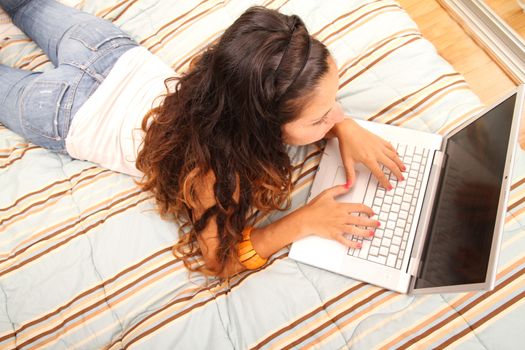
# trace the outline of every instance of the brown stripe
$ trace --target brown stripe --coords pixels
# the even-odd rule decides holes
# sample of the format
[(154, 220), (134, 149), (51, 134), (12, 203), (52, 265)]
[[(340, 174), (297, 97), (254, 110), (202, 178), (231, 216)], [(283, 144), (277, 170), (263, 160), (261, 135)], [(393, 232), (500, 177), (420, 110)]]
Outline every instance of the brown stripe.
[(306, 340), (335, 322), (349, 314), (364, 305), (371, 302), (374, 299), (388, 292), (390, 292), (385, 289), (381, 289), (368, 297), (358, 302), (351, 307), (334, 317), (330, 319), (293, 342), (282, 348), (283, 349), (290, 349), (305, 341)]
[(92, 310), (105, 303), (109, 304), (109, 300), (113, 299), (116, 296), (125, 292), (142, 281), (158, 272), (175, 264), (178, 260), (172, 260), (150, 271), (146, 274), (141, 276), (134, 281), (124, 286), (110, 295), (106, 296), (94, 303), (81, 310), (70, 316), (64, 319), (58, 324), (56, 326), (36, 335), (32, 338), (28, 339), (23, 343), (19, 344), (20, 347), (28, 346), (29, 344), (33, 343), (46, 336), (57, 331), (61, 328), (67, 323)]
[[(105, 18), (107, 15), (116, 9), (122, 6), (127, 2), (130, 0), (125, 0), (109, 8), (108, 10), (104, 9), (95, 14), (98, 17)], [(101, 12), (105, 11), (106, 10), (105, 14)]]
[(348, 23), (344, 26), (338, 30), (332, 33), (322, 40), (324, 42), (328, 41), (329, 38), (341, 32), (357, 22), (363, 18), (370, 15), (371, 14), (387, 8), (395, 8), (400, 9), (400, 6), (396, 5), (386, 5), (377, 8), (364, 14), (360, 16), (356, 19)]
[(117, 280), (128, 273), (140, 267), (156, 257), (165, 253), (170, 253), (172, 248), (168, 247), (156, 252), (133, 265), (123, 270), (116, 275), (94, 286), (90, 289), (78, 295), (65, 304), (59, 307), (53, 311), (39, 318), (24, 324), (14, 332), (6, 335), (0, 338), (0, 343), (11, 337), (14, 337), (21, 334), (25, 330), (53, 317), (62, 312), (79, 300), (91, 294), (92, 294)]
[(32, 146), (27, 148), (26, 148), (21, 152), (19, 157), (14, 159), (9, 162), (5, 164), (0, 165), (0, 169), (6, 168), (14, 163), (19, 160), (22, 159), (26, 152), (30, 150), (37, 149), (42, 149), (42, 147), (38, 146)]
[(37, 59), (41, 57), (48, 57), (42, 51), (38, 51), (25, 56), (18, 60), (18, 62), (26, 60), (27, 61), (17, 67), (18, 69), (22, 69), (25, 68), (32, 63)]
[(425, 102), (440, 92), (454, 85), (456, 85), (467, 82), (463, 79), (460, 79), (441, 88), (432, 92), (420, 101), (414, 105), (406, 109), (401, 113), (395, 117), (385, 122), (387, 124), (392, 124), (393, 122), (398, 120), (409, 113), (413, 112), (420, 106)]
[(316, 165), (304, 172), (300, 174), (296, 180), (293, 184), (295, 186), (299, 181), (301, 179), (316, 171), (318, 168), (318, 164)]
[[(198, 47), (197, 51), (192, 54), (188, 54), (188, 56), (182, 60), (182, 63), (180, 59), (176, 62), (173, 63), (172, 67), (179, 62), (181, 62), (181, 63), (177, 65), (178, 66), (173, 69), (177, 72), (187, 63), (198, 55), (204, 52), (206, 49), (211, 44), (209, 43), (218, 40), (216, 39), (212, 41), (210, 39), (218, 35), (219, 33), (224, 31), (224, 27), (210, 36), (201, 41), (199, 45), (196, 46)], [(171, 41), (173, 38), (169, 40)]]
[(432, 333), (440, 329), (446, 325), (467, 312), (477, 305), (502, 289), (509, 284), (525, 274), (525, 268), (523, 268), (516, 273), (500, 283), (491, 291), (483, 293), (482, 295), (471, 302), (461, 309), (455, 311), (456, 312), (445, 319), (436, 324), (422, 333), (416, 336), (400, 346), (398, 349), (405, 349), (411, 346), (420, 340), (428, 336)]
[(148, 40), (154, 37), (159, 34), (162, 30), (168, 27), (172, 24), (178, 21), (186, 16), (194, 10), (204, 3), (208, 1), (209, 0), (203, 0), (198, 4), (190, 10), (184, 13), (178, 17), (162, 26), (153, 34), (140, 41), (141, 45), (145, 43)]
[(10, 206), (4, 208), (0, 208), (0, 212), (9, 210), (14, 207), (21, 201), (31, 196), (36, 195), (52, 187), (60, 184), (66, 182), (68, 182), (79, 176), (85, 171), (97, 168), (97, 166), (93, 166), (91, 167), (82, 169), (80, 172), (62, 180), (57, 181), (43, 188), (33, 192), (28, 193), (25, 195), (19, 198)]
[[(33, 203), (29, 206), (24, 208), (23, 210), (13, 214), (10, 216), (1, 220), (0, 221), (0, 225), (4, 224), (14, 218), (23, 214), (33, 208), (47, 202), (53, 198), (60, 196), (70, 191), (74, 188), (70, 187), (60, 192), (56, 192), (45, 198), (39, 201)], [(65, 182), (70, 180), (66, 179), (61, 181), (54, 183), (41, 190), (26, 195), (17, 200), (14, 205), (6, 209), (9, 209), (14, 206), (18, 202), (23, 199), (33, 194), (39, 193), (52, 186), (55, 184)], [(78, 181), (76, 185), (82, 182), (96, 177), (101, 174), (106, 173), (111, 171), (109, 170), (105, 170), (96, 174), (90, 175), (83, 178)]]
[(516, 303), (524, 298), (525, 298), (525, 291), (522, 292), (515, 296), (514, 297), (498, 307), (493, 311), (479, 320), (470, 325), (462, 331), (456, 334), (441, 344), (436, 347), (438, 348), (444, 348), (451, 344), (462, 337), (478, 328), (485, 323), (502, 312), (503, 311)]
[(214, 5), (210, 8), (190, 18), (174, 29), (170, 31), (165, 35), (158, 41), (152, 45), (147, 48), (152, 51), (156, 46), (161, 45), (159, 49), (163, 47), (164, 47), (165, 43), (163, 43), (166, 38), (170, 36), (188, 23), (192, 22), (200, 17), (207, 15), (209, 12), (213, 12), (215, 9), (221, 5), (224, 5), (226, 1), (220, 1), (220, 2)]
[(291, 323), (275, 332), (270, 335), (263, 340), (249, 349), (259, 349), (268, 344), (269, 342), (302, 323), (306, 320), (311, 318), (316, 314), (324, 310), (345, 297), (355, 292), (368, 284), (365, 283), (359, 283), (341, 293), (335, 297), (324, 303), (309, 313)]
[(369, 120), (371, 121), (375, 119), (386, 112), (387, 111), (391, 109), (395, 106), (406, 101), (409, 98), (417, 94), (423, 90), (436, 83), (446, 77), (457, 76), (461, 75), (460, 74), (456, 72), (457, 73), (451, 73), (443, 75), (439, 77), (430, 83), (415, 91), (409, 94), (404, 96), (396, 101), (387, 106), (377, 113), (368, 119)]
[(128, 9), (136, 3), (136, 0), (133, 0), (112, 20), (114, 22), (118, 20)]
[(329, 23), (323, 27), (318, 31), (313, 34), (311, 35), (315, 37), (316, 37), (324, 30), (334, 24), (338, 21), (349, 16), (354, 13), (365, 7), (374, 3), (376, 3), (381, 1), (383, 0), (378, 0), (367, 3), (366, 3), (351, 11), (340, 16), (333, 21)]
[(309, 154), (304, 158), (303, 162), (295, 166), (293, 166), (293, 171), (301, 169), (304, 165), (309, 159), (319, 155), (323, 153), (323, 152), (319, 150), (320, 151), (314, 151), (314, 152)]
[(515, 190), (518, 187), (525, 183), (525, 177), (523, 178), (517, 182), (512, 185), (511, 186), (511, 190)]
[(399, 35), (395, 35), (391, 37), (387, 38), (387, 40), (382, 41), (375, 46), (374, 46), (365, 54), (361, 56), (351, 64), (339, 72), (339, 77), (343, 77), (346, 72), (351, 68), (355, 67), (357, 65), (364, 59), (370, 56), (374, 53), (379, 49), (385, 46), (395, 40), (398, 39), (406, 37), (413, 36), (421, 37), (421, 33), (407, 33), (409, 34)]
[[(19, 66), (18, 67), (19, 69), (23, 69), (27, 68), (29, 70), (34, 70), (39, 67), (47, 63), (51, 62), (46, 54), (42, 52), (40, 52), (33, 56), (30, 60)], [(32, 64), (35, 63), (38, 58), (43, 58), (43, 61), (31, 67), (28, 67)], [(23, 58), (31, 57), (31, 55), (27, 56)]]
[(399, 46), (390, 51), (387, 52), (372, 62), (368, 65), (362, 70), (355, 75), (348, 79), (346, 81), (339, 85), (339, 89), (341, 89), (366, 71), (373, 66), (398, 49), (402, 48), (404, 46), (421, 39), (420, 37), (416, 37), (418, 38), (414, 38)]
[[(126, 343), (124, 349), (127, 349), (128, 347), (142, 338), (152, 333), (171, 322), (188, 313), (200, 307), (205, 305), (211, 301), (215, 300), (222, 295), (227, 294), (240, 285), (247, 278), (253, 274), (263, 270), (272, 265), (275, 261), (280, 260), (288, 256), (288, 253), (284, 253), (272, 260), (259, 269), (246, 271), (239, 279), (233, 282), (235, 284), (230, 284), (229, 288), (223, 290), (218, 293), (213, 293), (213, 297), (193, 305), (190, 307), (166, 319), (152, 328), (146, 330)], [(174, 305), (174, 302), (171, 302), (160, 309), (149, 315), (130, 328), (124, 333), (122, 334), (121, 338), (110, 344), (108, 348), (113, 347), (118, 342), (122, 342), (125, 337), (146, 321)], [(201, 290), (200, 292), (212, 289), (220, 283), (216, 282), (211, 285)], [(198, 291), (194, 295), (182, 298), (184, 301), (189, 300), (199, 293)]]
[(507, 208), (507, 211), (511, 211), (512, 210), (524, 202), (525, 202), (525, 197), (522, 197), (522, 198), (515, 202)]
[[(21, 148), (25, 148), (29, 146), (29, 144), (27, 143), (18, 143), (13, 146), (9, 148), (4, 149), (0, 149), (0, 153), (6, 153), (7, 157), (8, 156), (16, 150)], [(0, 130), (6, 130), (8, 129), (1, 124), (0, 125)]]
[[(131, 205), (120, 209), (109, 214), (103, 219), (95, 223), (80, 231), (76, 234), (68, 237), (64, 240), (39, 253), (4, 270), (0, 271), (0, 277), (9, 273), (41, 257), (51, 251), (63, 245), (73, 239), (85, 233), (103, 223), (111, 217), (137, 205), (142, 202), (151, 197), (144, 197)], [(54, 237), (70, 228), (75, 226), (75, 225), (82, 220), (77, 220), (76, 222), (69, 225), (49, 236), (45, 237), (18, 251), (8, 259), (4, 259), (2, 262), (10, 260), (25, 252), (28, 249), (34, 245)], [(137, 195), (141, 193), (139, 191), (116, 201), (108, 208), (103, 208), (90, 215), (93, 215), (101, 211), (109, 209), (120, 202)]]

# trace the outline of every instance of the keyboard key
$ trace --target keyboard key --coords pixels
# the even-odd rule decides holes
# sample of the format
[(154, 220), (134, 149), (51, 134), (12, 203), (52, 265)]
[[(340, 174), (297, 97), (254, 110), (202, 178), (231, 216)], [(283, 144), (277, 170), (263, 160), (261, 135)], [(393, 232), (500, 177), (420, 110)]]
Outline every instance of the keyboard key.
[(390, 254), (387, 259), (387, 263), (386, 261), (387, 266), (394, 267), (396, 262), (397, 256), (398, 255)]
[(381, 247), (380, 247), (379, 251), (379, 255), (385, 256), (385, 257), (387, 256), (389, 252), (388, 253), (388, 248), (383, 246)]
[[(396, 227), (394, 231), (394, 235), (399, 237), (403, 236), (404, 232), (403, 228), (399, 227)], [(398, 242), (397, 244), (399, 244)]]
[(397, 255), (399, 251), (399, 246), (394, 244), (390, 247), (390, 251), (392, 254), (396, 254)]
[(392, 198), (393, 200), (392, 196), (387, 194), (384, 199), (384, 203), (389, 204), (393, 203), (392, 202)]
[(397, 196), (393, 198), (393, 203), (396, 204), (401, 204), (402, 200), (400, 196)]
[[(410, 204), (405, 202), (404, 201), (401, 205), (401, 210), (409, 211), (410, 209)], [(411, 221), (410, 216), (409, 217), (409, 221)]]
[[(394, 246), (399, 246), (401, 243), (401, 238), (398, 236), (394, 236), (392, 240), (393, 247)], [(392, 247), (390, 250), (392, 251)], [(397, 254), (397, 251), (396, 252)]]
[(367, 260), (378, 263), (384, 265), (386, 262), (386, 256), (380, 256), (382, 255), (374, 256), (370, 256), (370, 254)]
[(386, 225), (386, 228), (389, 229), (393, 230), (395, 227), (395, 222), (389, 220)]
[(382, 246), (387, 247), (389, 248), (391, 244), (391, 239), (384, 237), (386, 238), (383, 238), (382, 242)]
[(393, 204), (391, 207), (391, 211), (395, 212), (399, 212), (400, 210), (400, 205), (398, 204)]
[(388, 238), (392, 238), (394, 234), (394, 231), (392, 230), (387, 230), (389, 229), (385, 230), (384, 235), (384, 237)]
[(379, 248), (375, 246), (371, 246), (369, 252), (369, 257), (370, 255), (374, 256), (377, 256), (379, 253)]
[(370, 240), (364, 240), (362, 244), (362, 247), (359, 252), (359, 257), (365, 259), (367, 258), (368, 254), (371, 244)]
[(402, 260), (398, 259), (396, 263), (396, 269), (400, 269), (401, 267)]
[(405, 190), (405, 193), (408, 194), (414, 194), (415, 188), (412, 186), (407, 186)]
[(387, 213), (390, 212), (391, 207), (390, 204), (383, 204), (382, 209), (382, 211), (387, 212)]
[(379, 221), (381, 221), (381, 225), (382, 224), (387, 221), (388, 216), (388, 212), (384, 211), (381, 211), (379, 215)]
[[(376, 229), (374, 237), (380, 239), (383, 237), (384, 231), (381, 229)], [(374, 243), (376, 240), (377, 239), (373, 239)], [(377, 240), (378, 242), (381, 240)]]
[(398, 215), (396, 212), (391, 211), (389, 214), (389, 221), (393, 221), (395, 223), (397, 221)]
[(404, 210), (401, 210), (399, 213), (399, 218), (402, 219), (407, 219), (408, 215), (408, 212)]
[(399, 227), (404, 228), (406, 224), (406, 220), (400, 219), (396, 222), (396, 226)]

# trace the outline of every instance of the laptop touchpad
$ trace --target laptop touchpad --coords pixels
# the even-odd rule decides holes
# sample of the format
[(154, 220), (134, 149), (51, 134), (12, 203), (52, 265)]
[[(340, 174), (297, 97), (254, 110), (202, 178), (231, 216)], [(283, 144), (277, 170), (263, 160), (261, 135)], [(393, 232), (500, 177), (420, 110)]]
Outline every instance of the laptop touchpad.
[[(357, 164), (355, 168), (356, 182), (352, 186), (349, 192), (338, 197), (337, 196), (337, 200), (341, 202), (362, 203), (364, 199), (366, 190), (370, 175), (370, 171), (360, 164)], [(332, 186), (343, 185), (346, 183), (346, 175), (344, 165), (339, 165), (332, 182)]]

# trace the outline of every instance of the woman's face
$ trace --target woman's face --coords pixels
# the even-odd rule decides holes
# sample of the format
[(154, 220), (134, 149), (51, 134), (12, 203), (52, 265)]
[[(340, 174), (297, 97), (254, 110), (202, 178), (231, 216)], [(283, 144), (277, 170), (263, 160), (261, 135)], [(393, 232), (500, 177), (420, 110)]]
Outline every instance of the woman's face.
[(344, 114), (340, 106), (335, 100), (338, 89), (338, 71), (336, 63), (330, 55), (328, 59), (329, 68), (327, 73), (322, 77), (309, 102), (303, 109), (298, 117), (291, 122), (287, 123), (282, 126), (283, 141), (288, 144), (293, 145), (305, 145), (315, 142), (324, 138), (327, 132), (337, 123), (341, 122), (344, 118)]

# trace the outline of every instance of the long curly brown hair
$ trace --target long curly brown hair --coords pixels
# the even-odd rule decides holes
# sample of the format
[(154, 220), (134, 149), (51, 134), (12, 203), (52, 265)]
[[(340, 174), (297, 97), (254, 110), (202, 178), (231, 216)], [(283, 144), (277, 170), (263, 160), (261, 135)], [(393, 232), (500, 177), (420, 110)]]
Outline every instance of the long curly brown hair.
[[(174, 91), (167, 94), (160, 105), (149, 112), (141, 123), (145, 134), (143, 145), (137, 156), (136, 167), (145, 174), (139, 184), (143, 190), (153, 191), (161, 217), (177, 220), (181, 225), (181, 238), (172, 251), (182, 259), (189, 270), (210, 274), (218, 274), (223, 271), (227, 259), (237, 257), (236, 246), (241, 240), (244, 227), (251, 224), (249, 217), (253, 209), (263, 212), (288, 208), (290, 203), (291, 183), (291, 165), (282, 136), (281, 126), (295, 119), (313, 93), (320, 80), (328, 71), (328, 50), (322, 43), (310, 36), (302, 20), (296, 15), (288, 16), (263, 7), (250, 7), (223, 34), (218, 42), (213, 43), (193, 62), (193, 66), (185, 75), (165, 81), (167, 88), (172, 80), (176, 83)], [(208, 270), (204, 264), (196, 264), (196, 258), (202, 254), (196, 239), (212, 217), (216, 218), (219, 243), (216, 258), (221, 267), (220, 272)], [(199, 219), (195, 217), (197, 185), (211, 171), (216, 179), (213, 189), (216, 205), (207, 209)], [(235, 200), (234, 191), (240, 196)]]

